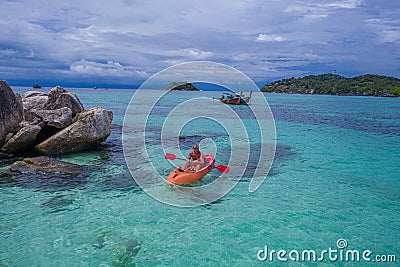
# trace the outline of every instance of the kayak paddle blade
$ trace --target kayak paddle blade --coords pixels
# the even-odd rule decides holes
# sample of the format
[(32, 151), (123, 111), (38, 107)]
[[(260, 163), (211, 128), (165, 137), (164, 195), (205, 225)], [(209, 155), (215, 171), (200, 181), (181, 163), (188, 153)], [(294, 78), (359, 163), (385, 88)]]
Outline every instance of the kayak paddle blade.
[(165, 158), (169, 160), (175, 160), (176, 159), (176, 155), (170, 153), (166, 153)]
[(219, 165), (214, 167), (215, 168), (220, 172), (227, 173), (229, 172), (229, 166)]

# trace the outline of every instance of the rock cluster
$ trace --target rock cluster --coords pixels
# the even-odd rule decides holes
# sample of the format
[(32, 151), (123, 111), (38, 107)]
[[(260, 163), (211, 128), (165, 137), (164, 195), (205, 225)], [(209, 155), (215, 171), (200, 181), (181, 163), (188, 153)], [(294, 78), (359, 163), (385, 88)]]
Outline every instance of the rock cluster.
[(0, 156), (16, 154), (26, 152), (43, 155), (58, 155), (78, 152), (95, 147), (106, 139), (110, 134), (113, 115), (112, 111), (106, 110), (99, 107), (85, 110), (82, 104), (76, 95), (59, 86), (55, 87), (47, 94), (42, 92), (32, 91), (25, 92), (22, 97), (18, 94), (14, 93), (6, 81), (0, 81)]

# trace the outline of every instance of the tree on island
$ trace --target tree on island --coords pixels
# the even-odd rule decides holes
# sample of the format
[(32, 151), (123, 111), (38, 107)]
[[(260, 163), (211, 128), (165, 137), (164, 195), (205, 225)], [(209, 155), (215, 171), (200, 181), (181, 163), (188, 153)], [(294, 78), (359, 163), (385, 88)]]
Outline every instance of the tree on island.
[(199, 89), (197, 88), (192, 84), (185, 81), (186, 82), (173, 82), (165, 89), (167, 90), (171, 90), (188, 91), (199, 91)]
[(384, 76), (370, 74), (349, 78), (344, 77), (336, 74), (323, 74), (321, 75), (311, 75), (300, 78), (291, 78), (279, 80), (265, 85), (262, 87), (261, 91), (266, 92), (289, 93), (312, 94), (345, 95), (356, 95), (379, 96), (400, 96), (400, 79)]

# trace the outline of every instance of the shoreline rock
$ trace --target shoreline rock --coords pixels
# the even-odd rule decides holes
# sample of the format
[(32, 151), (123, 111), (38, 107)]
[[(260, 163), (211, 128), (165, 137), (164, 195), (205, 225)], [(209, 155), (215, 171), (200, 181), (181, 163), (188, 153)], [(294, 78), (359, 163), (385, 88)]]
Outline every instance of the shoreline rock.
[(35, 145), (36, 138), (42, 127), (41, 125), (30, 125), (22, 128), (8, 140), (6, 144), (0, 149), (0, 151), (5, 153), (12, 154), (16, 153), (33, 148)]
[(23, 174), (38, 174), (42, 173), (55, 174), (59, 174), (64, 176), (75, 177), (81, 173), (82, 167), (79, 165), (62, 161), (50, 157), (42, 156), (38, 156), (40, 157), (25, 158), (21, 161), (17, 161), (12, 164), (10, 168), (10, 172), (15, 172)]
[(106, 140), (111, 131), (111, 124), (113, 117), (112, 111), (103, 109), (98, 107), (86, 110), (76, 94), (70, 92), (59, 86), (52, 88), (48, 94), (37, 91), (29, 91), (24, 93), (22, 97), (18, 94), (14, 93), (6, 81), (0, 81), (0, 150), (3, 158), (5, 155), (22, 154), (27, 153), (31, 155), (32, 152), (42, 155), (59, 155), (80, 152), (89, 149), (94, 148), (102, 142)]
[(11, 88), (6, 81), (2, 80), (0, 82), (0, 147), (4, 146), (7, 136), (11, 133), (16, 133), (20, 128), (20, 122), (22, 122), (24, 117), (23, 110), (22, 97), (18, 94), (13, 92)]
[(56, 155), (67, 154), (85, 150), (95, 147), (102, 142), (110, 135), (111, 129), (111, 124), (113, 117), (113, 113), (109, 111), (97, 107), (78, 113), (71, 125), (37, 145), (34, 149), (43, 155)]
[(95, 148), (110, 135), (113, 112), (99, 107), (86, 110), (76, 95), (59, 86), (52, 88), (48, 94), (36, 91), (25, 92), (22, 97), (13, 91), (6, 81), (0, 81), (0, 162), (9, 166), (7, 171), (0, 171), (0, 179), (2, 183), (8, 183), (26, 187), (43, 188), (47, 190), (57, 189), (57, 190), (74, 188), (87, 181), (85, 175), (80, 175), (85, 167), (79, 165), (61, 161), (50, 156), (79, 152), (89, 149)]

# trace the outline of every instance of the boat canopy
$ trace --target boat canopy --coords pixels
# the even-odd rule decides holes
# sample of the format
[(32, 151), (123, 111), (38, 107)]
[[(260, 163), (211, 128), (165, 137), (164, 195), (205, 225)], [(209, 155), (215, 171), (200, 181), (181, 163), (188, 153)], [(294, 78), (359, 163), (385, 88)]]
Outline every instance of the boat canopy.
[(232, 95), (233, 97), (233, 95), (237, 96), (241, 96), (237, 93), (233, 92), (223, 92), (223, 95)]

